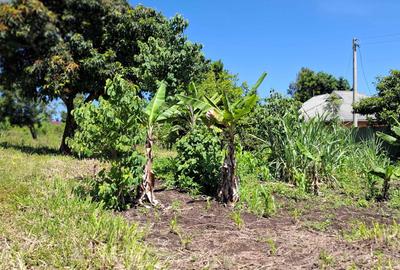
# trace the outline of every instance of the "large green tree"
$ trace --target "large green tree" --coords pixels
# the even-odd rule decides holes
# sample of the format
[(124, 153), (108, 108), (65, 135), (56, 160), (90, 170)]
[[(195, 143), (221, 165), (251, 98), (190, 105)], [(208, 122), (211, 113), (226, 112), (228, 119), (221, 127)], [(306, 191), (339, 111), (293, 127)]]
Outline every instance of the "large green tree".
[(363, 99), (354, 106), (355, 111), (362, 114), (368, 115), (375, 114), (376, 120), (380, 123), (389, 124), (389, 125), (393, 124), (394, 119), (400, 119), (400, 70), (391, 70), (389, 75), (384, 77), (379, 77), (376, 86), (377, 92), (377, 96)]
[(21, 94), (21, 91), (16, 84), (12, 91), (5, 91), (0, 89), (0, 124), (6, 122), (11, 125), (16, 126), (24, 127), (28, 127), (30, 132), (33, 139), (37, 138), (36, 126), (40, 126), (42, 122), (49, 119), (50, 114), (45, 103), (40, 100), (32, 100), (27, 98)]
[(291, 83), (287, 92), (296, 99), (302, 102), (306, 101), (310, 98), (317, 95), (323, 94), (330, 93), (336, 90), (350, 90), (350, 86), (348, 81), (342, 77), (336, 78), (332, 75), (324, 72), (316, 72), (308, 68), (303, 67), (297, 75), (296, 81)]
[(188, 42), (183, 33), (188, 24), (180, 15), (167, 20), (162, 14), (152, 9), (141, 6), (131, 7), (126, 0), (15, 0), (10, 3), (0, 4), (0, 84), (9, 89), (15, 83), (19, 83), (24, 95), (31, 98), (38, 98), (48, 101), (59, 98), (64, 102), (67, 110), (66, 124), (60, 149), (63, 152), (71, 152), (64, 139), (74, 136), (76, 125), (71, 113), (74, 108), (74, 100), (79, 94), (83, 94), (87, 103), (104, 95), (104, 85), (107, 78), (111, 78), (116, 74), (121, 74), (127, 79), (138, 85), (143, 91), (153, 93), (157, 90), (156, 80), (165, 80), (169, 86), (168, 92), (187, 86), (191, 79), (199, 77), (207, 67), (205, 59), (202, 54), (200, 45)]

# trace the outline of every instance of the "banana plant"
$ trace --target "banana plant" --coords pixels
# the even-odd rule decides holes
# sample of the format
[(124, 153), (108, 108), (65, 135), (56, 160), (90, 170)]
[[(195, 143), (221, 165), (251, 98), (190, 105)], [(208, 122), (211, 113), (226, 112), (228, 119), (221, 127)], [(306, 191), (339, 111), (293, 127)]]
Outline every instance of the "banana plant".
[(147, 199), (148, 202), (153, 205), (158, 205), (159, 203), (155, 198), (154, 194), (155, 180), (154, 174), (152, 169), (153, 159), (153, 150), (154, 138), (153, 133), (154, 127), (156, 123), (164, 121), (170, 117), (174, 113), (166, 109), (165, 110), (166, 84), (163, 82), (161, 82), (157, 91), (155, 95), (148, 105), (145, 109), (144, 112), (147, 117), (145, 122), (147, 129), (145, 147), (145, 151), (146, 161), (144, 169), (143, 180), (141, 186), (141, 191), (140, 196), (138, 200), (139, 204), (143, 204), (143, 200)]
[(394, 120), (396, 124), (391, 127), (391, 129), (397, 137), (392, 136), (388, 134), (381, 132), (377, 132), (377, 136), (383, 140), (390, 144), (395, 145), (399, 144), (399, 140), (398, 137), (400, 137), (400, 122), (396, 119), (393, 117), (392, 119)]
[(369, 171), (370, 174), (378, 177), (382, 179), (383, 179), (383, 184), (381, 194), (379, 198), (378, 199), (382, 201), (385, 201), (389, 199), (389, 194), (390, 182), (394, 179), (398, 179), (400, 176), (399, 168), (393, 165), (389, 165), (385, 167), (376, 167)]
[[(195, 83), (191, 82), (188, 88), (187, 95), (183, 95), (179, 94), (175, 96), (176, 100), (176, 104), (170, 107), (164, 112), (162, 117), (166, 119), (170, 120), (175, 124), (170, 132), (179, 131), (186, 133), (194, 128), (199, 122), (209, 108), (208, 103), (200, 107), (197, 101), (203, 99), (204, 95), (200, 94), (197, 90)], [(218, 103), (222, 97), (217, 94), (210, 98), (214, 103)]]
[[(389, 193), (390, 183), (392, 179), (400, 178), (400, 173), (397, 167), (393, 165), (389, 165), (385, 167), (376, 167), (372, 169), (369, 173), (382, 179), (383, 179), (383, 184), (381, 194), (379, 199), (384, 201), (389, 199)], [(396, 137), (382, 132), (377, 132), (377, 136), (386, 142), (392, 145), (399, 145), (400, 131), (400, 122), (396, 118), (392, 117), (395, 123), (391, 128)]]
[(233, 103), (229, 99), (226, 91), (222, 91), (222, 93), (216, 97), (210, 98), (206, 96), (202, 99), (198, 99), (181, 95), (180, 97), (185, 103), (190, 105), (202, 112), (206, 112), (204, 116), (209, 120), (211, 125), (222, 131), (223, 137), (227, 147), (225, 156), (221, 171), (221, 184), (218, 193), (219, 199), (223, 202), (233, 206), (239, 199), (239, 184), (238, 177), (236, 173), (235, 140), (236, 125), (255, 107), (258, 100), (257, 90), (265, 78), (267, 73), (263, 73), (257, 82), (245, 96)]

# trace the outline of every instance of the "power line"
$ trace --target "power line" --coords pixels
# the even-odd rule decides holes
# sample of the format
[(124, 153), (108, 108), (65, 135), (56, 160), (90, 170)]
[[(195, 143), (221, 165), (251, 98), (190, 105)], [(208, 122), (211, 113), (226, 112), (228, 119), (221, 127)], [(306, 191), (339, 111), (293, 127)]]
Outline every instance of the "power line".
[(364, 80), (367, 86), (369, 92), (371, 92), (368, 81), (366, 77), (366, 76), (363, 63), (363, 59), (361, 51), (361, 48), (359, 47), (360, 62), (363, 75)]
[(359, 38), (364, 40), (368, 39), (366, 40), (371, 39), (376, 39), (388, 37), (400, 36), (400, 33), (392, 33), (390, 34), (386, 34), (374, 36), (361, 37)]
[(362, 45), (373, 45), (380, 44), (391, 43), (400, 42), (400, 39), (395, 39), (393, 40), (388, 40), (380, 41), (372, 42), (362, 43)]

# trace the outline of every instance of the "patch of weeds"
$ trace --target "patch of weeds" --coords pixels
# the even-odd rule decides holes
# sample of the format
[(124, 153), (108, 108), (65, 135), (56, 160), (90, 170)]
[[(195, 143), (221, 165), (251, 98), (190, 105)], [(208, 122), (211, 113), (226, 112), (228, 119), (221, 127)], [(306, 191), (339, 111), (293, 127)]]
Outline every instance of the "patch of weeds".
[(278, 194), (286, 198), (291, 199), (297, 201), (305, 200), (310, 198), (310, 195), (307, 193), (298, 188), (289, 186), (286, 184), (282, 182), (271, 182), (271, 192), (274, 194)]
[(252, 176), (246, 176), (241, 178), (241, 182), (240, 197), (241, 198), (240, 205), (244, 206), (252, 213), (264, 217), (268, 217), (276, 213), (276, 208), (275, 199), (270, 188), (266, 185), (262, 183), (257, 179)]
[(192, 238), (191, 235), (185, 234), (181, 228), (178, 222), (178, 218), (177, 215), (174, 215), (172, 219), (170, 221), (170, 232), (177, 235), (179, 237), (180, 243), (183, 248), (188, 249), (189, 244), (192, 242)]
[(295, 223), (298, 223), (300, 220), (300, 218), (303, 214), (303, 210), (298, 208), (295, 208), (289, 212), (290, 215), (293, 219)]
[(373, 269), (380, 270), (385, 270), (387, 269), (391, 270), (395, 269), (393, 266), (393, 262), (390, 257), (385, 256), (385, 254), (381, 251), (379, 250), (374, 252), (374, 256), (376, 257), (376, 261), (373, 267)]
[(211, 201), (212, 201), (211, 197), (207, 197), (205, 206), (205, 210), (208, 211), (211, 209), (212, 205)]
[(263, 237), (265, 238), (258, 238), (257, 241), (264, 243), (266, 243), (268, 246), (270, 255), (275, 255), (277, 251), (277, 245), (275, 241), (274, 240), (274, 239), (267, 237)]
[(335, 261), (334, 257), (325, 250), (322, 250), (319, 255), (319, 268), (322, 269), (326, 269), (333, 266), (333, 265)]
[(346, 268), (346, 270), (357, 270), (358, 268), (356, 263), (354, 262), (352, 262), (351, 265)]
[(178, 214), (180, 214), (182, 205), (181, 201), (177, 200), (174, 200), (171, 205), (171, 210), (172, 208), (173, 213)]
[(400, 189), (396, 189), (392, 190), (390, 195), (390, 199), (389, 204), (388, 202), (389, 207), (396, 209), (400, 209)]
[(351, 225), (351, 229), (343, 232), (343, 237), (348, 241), (371, 240), (378, 244), (383, 244), (385, 245), (400, 248), (400, 224), (393, 220), (392, 224), (381, 224), (377, 222), (373, 222), (372, 226), (369, 226), (365, 223), (360, 221), (356, 221)]
[(178, 235), (179, 235), (179, 231), (180, 229), (178, 223), (178, 219), (176, 215), (174, 215), (172, 219), (170, 221), (170, 232), (175, 234)]
[(369, 201), (368, 201), (364, 198), (360, 198), (359, 200), (358, 198), (357, 205), (359, 207), (364, 208), (368, 208), (370, 205)]
[(244, 226), (245, 225), (244, 222), (243, 218), (241, 216), (241, 212), (239, 211), (233, 211), (230, 216), (233, 221), (238, 229), (241, 230)]
[(327, 231), (327, 230), (330, 226), (332, 223), (331, 219), (327, 219), (323, 221), (309, 221), (305, 222), (305, 226), (312, 229), (323, 232)]

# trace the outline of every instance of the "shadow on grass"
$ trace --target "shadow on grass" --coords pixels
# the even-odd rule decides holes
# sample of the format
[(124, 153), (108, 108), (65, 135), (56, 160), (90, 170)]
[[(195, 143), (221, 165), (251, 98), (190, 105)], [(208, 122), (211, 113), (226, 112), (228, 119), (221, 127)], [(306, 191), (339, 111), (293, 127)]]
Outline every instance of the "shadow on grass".
[(2, 142), (1, 144), (0, 142), (0, 147), (4, 148), (5, 149), (13, 149), (29, 154), (48, 155), (63, 155), (56, 149), (45, 146), (37, 146), (37, 147), (25, 145), (21, 145), (11, 144), (6, 142)]

